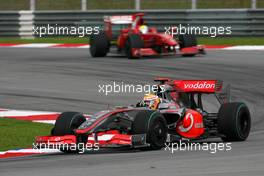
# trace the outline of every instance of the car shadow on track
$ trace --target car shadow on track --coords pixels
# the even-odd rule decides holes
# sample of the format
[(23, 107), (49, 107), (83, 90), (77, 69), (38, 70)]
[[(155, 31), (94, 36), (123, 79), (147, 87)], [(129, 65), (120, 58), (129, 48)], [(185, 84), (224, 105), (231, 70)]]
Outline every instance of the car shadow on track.
[[(126, 58), (125, 56), (115, 55), (108, 55), (110, 56), (105, 56), (112, 59), (124, 59), (133, 61), (140, 60), (153, 60), (151, 59), (155, 60), (153, 59), (158, 60), (165, 60), (163, 59), (167, 60), (176, 59), (193, 58), (199, 58), (204, 57), (199, 55), (192, 57), (194, 56), (185, 56), (183, 57), (179, 55), (163, 56), (145, 56), (140, 58), (130, 59)], [(100, 58), (102, 59), (106, 57), (99, 57), (100, 60)], [(98, 59), (97, 57), (96, 59)]]
[[(149, 152), (154, 151), (156, 150), (147, 150), (135, 149), (135, 148), (133, 149), (129, 147), (121, 147), (117, 148), (101, 148), (98, 150), (91, 150), (89, 151), (87, 150), (81, 153), (62, 153), (64, 152), (53, 153), (43, 154), (31, 156), (34, 157), (42, 157), (53, 156), (70, 155), (100, 155), (111, 154), (134, 153)], [(218, 139), (209, 139), (205, 140), (193, 141), (191, 142), (203, 144), (204, 143), (209, 143), (207, 144), (214, 143), (221, 143), (222, 141)], [(188, 143), (192, 141), (186, 142), (182, 142), (187, 144)]]
[(114, 154), (131, 153), (135, 153), (144, 152), (144, 151), (137, 149), (132, 149), (128, 147), (125, 147), (121, 148), (101, 148), (98, 150), (97, 151), (93, 150), (87, 151), (87, 150), (82, 153), (62, 153), (64, 152), (53, 153), (43, 154), (31, 156), (32, 157), (36, 158), (41, 157), (53, 156), (70, 155), (99, 155), (104, 154), (102, 155), (109, 154)]

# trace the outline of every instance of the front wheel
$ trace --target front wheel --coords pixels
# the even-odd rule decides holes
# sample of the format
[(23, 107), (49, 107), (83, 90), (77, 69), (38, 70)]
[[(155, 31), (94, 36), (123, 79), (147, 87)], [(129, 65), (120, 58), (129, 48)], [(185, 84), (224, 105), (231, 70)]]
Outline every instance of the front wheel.
[[(179, 35), (179, 39), (178, 37), (179, 41), (180, 49), (186, 48), (190, 47), (197, 46), (197, 39), (195, 35), (187, 34), (183, 35)], [(196, 55), (197, 54), (184, 54), (181, 56), (186, 57), (192, 57)]]
[[(78, 128), (86, 119), (81, 113), (77, 112), (63, 112), (57, 119), (55, 125), (51, 132), (52, 135), (55, 136), (74, 135), (74, 130)], [(71, 150), (69, 147), (63, 146), (60, 150), (65, 153), (74, 153), (78, 152), (78, 149), (74, 150)], [(77, 138), (78, 142), (82, 142), (78, 139), (81, 139), (81, 137), (79, 137)]]
[(136, 56), (134, 55), (133, 50), (143, 48), (144, 44), (143, 40), (141, 39), (140, 35), (136, 34), (133, 34), (129, 35), (125, 43), (125, 51), (127, 58), (132, 59), (141, 57), (139, 56), (141, 55)]
[(197, 39), (195, 35), (187, 34), (183, 35), (179, 35), (179, 39), (178, 37), (180, 43), (180, 47), (181, 49), (184, 48), (190, 47), (197, 46)]
[(246, 140), (249, 135), (251, 126), (251, 118), (250, 113), (248, 108), (244, 103), (234, 102), (235, 103), (230, 103), (224, 104), (220, 107), (218, 115), (218, 129), (219, 133), (225, 135), (222, 138), (223, 141), (242, 141)]
[(136, 116), (132, 126), (132, 133), (135, 134), (146, 134), (146, 141), (149, 145), (149, 147), (145, 148), (141, 148), (144, 149), (157, 150), (162, 148), (165, 144), (167, 137), (167, 129), (166, 122), (163, 116), (163, 115), (156, 111), (140, 111)]

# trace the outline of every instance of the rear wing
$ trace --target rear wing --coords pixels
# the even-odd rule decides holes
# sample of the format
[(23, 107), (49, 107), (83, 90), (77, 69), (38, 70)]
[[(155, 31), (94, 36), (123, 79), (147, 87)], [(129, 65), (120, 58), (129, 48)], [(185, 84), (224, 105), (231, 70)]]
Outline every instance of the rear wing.
[[(173, 84), (178, 91), (181, 92), (194, 94), (198, 94), (198, 102), (201, 102), (201, 94), (214, 94), (219, 103), (222, 104), (227, 103), (231, 101), (230, 97), (230, 85), (227, 85), (223, 90), (223, 81), (219, 80), (173, 80)], [(197, 103), (200, 104), (202, 103)]]
[(218, 80), (173, 80), (173, 84), (177, 90), (178, 89), (180, 92), (184, 92), (186, 93), (190, 92), (197, 93), (213, 93), (220, 92), (222, 89), (223, 82)]
[(201, 94), (215, 94), (216, 97), (220, 104), (223, 104), (231, 101), (230, 94), (231, 87), (232, 86), (228, 85), (224, 88), (223, 87), (223, 81), (219, 80), (173, 80), (168, 78), (164, 78), (158, 77), (160, 78), (156, 78), (153, 80), (160, 83), (160, 85), (164, 84), (168, 84), (173, 87), (174, 92), (175, 91), (180, 92), (188, 94), (198, 94), (198, 96), (201, 96)]
[(174, 80), (164, 77), (159, 77), (154, 79), (155, 82), (159, 82), (159, 84), (167, 84), (171, 86), (176, 90), (179, 92), (192, 93), (213, 93), (220, 92), (222, 89), (223, 81), (217, 80)]
[(140, 18), (145, 15), (143, 14), (145, 13), (135, 13), (137, 14), (127, 15), (120, 15), (108, 16), (104, 16), (104, 21), (106, 22), (110, 22), (112, 24), (132, 24), (137, 17), (141, 17)]
[(104, 16), (104, 20), (105, 22), (109, 22), (113, 24), (131, 24), (133, 21), (133, 16), (131, 15), (121, 15), (117, 16), (118, 15), (114, 16)]

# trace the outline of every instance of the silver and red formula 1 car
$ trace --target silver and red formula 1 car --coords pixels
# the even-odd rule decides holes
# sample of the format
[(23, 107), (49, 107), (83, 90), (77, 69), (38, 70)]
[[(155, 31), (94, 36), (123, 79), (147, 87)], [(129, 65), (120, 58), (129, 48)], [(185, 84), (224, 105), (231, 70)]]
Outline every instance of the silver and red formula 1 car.
[[(95, 115), (87, 117), (85, 114), (77, 112), (64, 112), (58, 118), (49, 136), (37, 136), (35, 143), (41, 148), (43, 144), (47, 147), (47, 144), (54, 146), (63, 144), (72, 145), (81, 144), (79, 143), (94, 145), (101, 147), (115, 147), (128, 146), (132, 148), (155, 149), (161, 149), (168, 142), (178, 141), (183, 139), (196, 140), (212, 137), (219, 137), (224, 141), (242, 141), (246, 140), (249, 134), (251, 125), (251, 119), (249, 110), (245, 104), (240, 102), (230, 102), (230, 95), (228, 85), (224, 90), (222, 81), (212, 80), (173, 80), (166, 78), (157, 78), (158, 86), (156, 93), (145, 95), (144, 99), (134, 106), (124, 107), (119, 107), (98, 112)], [(203, 107), (204, 98), (208, 96), (213, 97), (216, 102), (219, 102), (218, 112), (209, 112), (207, 107)], [(64, 152), (71, 152), (74, 150), (59, 148)]]

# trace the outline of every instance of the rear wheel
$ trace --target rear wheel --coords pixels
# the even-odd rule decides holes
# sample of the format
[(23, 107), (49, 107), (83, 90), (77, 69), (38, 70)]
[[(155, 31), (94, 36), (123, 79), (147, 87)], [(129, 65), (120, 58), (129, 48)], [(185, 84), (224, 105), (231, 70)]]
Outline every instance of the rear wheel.
[(220, 107), (218, 119), (218, 129), (219, 133), (225, 135), (222, 138), (223, 141), (242, 141), (246, 140), (249, 134), (251, 126), (251, 118), (250, 113), (248, 108), (244, 103), (234, 102), (235, 103), (230, 103), (224, 104)]
[(146, 149), (157, 150), (162, 148), (165, 144), (167, 136), (167, 129), (166, 122), (164, 118), (161, 114), (156, 111), (140, 111), (136, 116), (132, 126), (132, 134), (146, 134), (146, 140), (147, 142), (150, 146), (146, 148), (140, 148), (145, 150)]
[(92, 35), (90, 38), (90, 53), (92, 57), (102, 57), (106, 56), (109, 51), (110, 45), (110, 43), (106, 34), (104, 33), (106, 32), (101, 31), (100, 33), (96, 35)]
[(140, 35), (136, 34), (133, 34), (129, 35), (126, 41), (125, 46), (125, 50), (127, 58), (131, 59), (135, 58), (139, 58), (139, 56), (134, 56), (133, 53), (133, 49), (138, 49), (143, 48), (144, 44), (143, 40), (141, 39)]
[[(77, 112), (65, 112), (61, 114), (56, 121), (55, 126), (50, 133), (55, 136), (72, 135), (74, 134), (74, 130), (78, 128), (86, 119), (81, 113)], [(78, 150), (71, 150), (68, 148), (61, 148), (60, 150), (63, 152), (67, 153), (78, 152)], [(79, 136), (77, 140), (81, 139)], [(80, 142), (82, 141), (77, 141)]]

